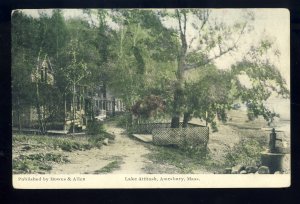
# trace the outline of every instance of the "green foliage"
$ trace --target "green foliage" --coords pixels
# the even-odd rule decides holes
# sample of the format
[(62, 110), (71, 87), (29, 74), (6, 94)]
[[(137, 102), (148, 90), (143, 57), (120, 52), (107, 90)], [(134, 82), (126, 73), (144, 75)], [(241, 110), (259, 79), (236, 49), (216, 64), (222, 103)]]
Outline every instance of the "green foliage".
[[(282, 77), (279, 71), (272, 65), (268, 62), (261, 61), (251, 62), (247, 60), (238, 63), (232, 67), (232, 72), (235, 77), (233, 79), (233, 85), (236, 89), (234, 95), (235, 97), (240, 99), (243, 103), (247, 104), (248, 110), (248, 114), (249, 120), (253, 120), (261, 115), (270, 124), (275, 118), (280, 116), (267, 108), (264, 103), (272, 94), (272, 93), (276, 93), (282, 97), (285, 98), (289, 97), (289, 92), (286, 86), (286, 82)], [(242, 82), (236, 77), (240, 74), (245, 74), (250, 77), (252, 83), (248, 87), (242, 84)]]
[(214, 121), (212, 121), (211, 124), (212, 132), (217, 132), (218, 130), (217, 123)]
[(69, 140), (57, 140), (53, 142), (54, 149), (55, 149), (59, 148), (64, 151), (70, 152), (78, 150), (82, 150), (81, 151), (90, 149), (94, 146), (91, 144), (81, 143)]
[(94, 147), (100, 148), (103, 144), (103, 141), (105, 138), (103, 134), (99, 135), (91, 135), (88, 140), (90, 144), (91, 143)]
[(110, 139), (114, 139), (115, 137), (115, 136), (106, 132), (104, 126), (102, 122), (98, 121), (90, 121), (88, 124), (87, 129), (87, 133), (89, 136), (88, 140), (92, 145), (93, 146), (100, 148), (102, 146), (103, 142), (103, 140), (107, 138)]
[(43, 162), (48, 162), (65, 163), (70, 161), (65, 157), (60, 154), (46, 153), (39, 153), (37, 154), (21, 155), (20, 154), (19, 159), (24, 160), (28, 159), (29, 160), (33, 160)]
[(165, 110), (165, 103), (160, 96), (150, 95), (145, 97), (141, 100), (138, 101), (133, 105), (131, 110), (134, 115), (139, 117), (141, 118), (145, 118), (147, 119), (155, 115), (159, 112), (161, 112)]
[[(249, 107), (250, 119), (254, 119), (261, 115), (270, 123), (277, 115), (265, 107), (264, 103), (270, 96), (274, 92), (284, 97), (289, 97), (289, 92), (279, 71), (270, 61), (267, 54), (270, 50), (277, 56), (281, 53), (274, 48), (274, 42), (268, 38), (260, 40), (257, 45), (252, 45), (242, 61), (236, 62), (230, 71), (221, 71), (216, 69), (214, 60), (228, 54), (234, 54), (238, 47), (240, 39), (247, 32), (251, 32), (251, 24), (254, 18), (250, 11), (244, 12), (246, 16), (238, 19), (234, 22), (225, 22), (220, 18), (214, 18), (212, 11), (207, 9), (186, 9), (160, 10), (138, 9), (94, 10), (84, 9), (87, 18), (77, 18), (65, 19), (61, 10), (54, 9), (51, 15), (41, 13), (38, 19), (24, 15), (21, 10), (12, 13), (12, 106), (17, 115), (21, 115), (28, 106), (33, 106), (41, 107), (44, 123), (62, 119), (63, 96), (70, 100), (74, 92), (74, 86), (79, 85), (87, 86), (92, 89), (101, 84), (113, 91), (114, 95), (122, 99), (128, 111), (138, 101), (151, 94), (158, 96), (166, 103), (166, 114), (178, 117), (184, 114), (204, 119), (213, 126), (216, 117), (225, 122), (227, 118), (226, 112), (235, 100), (240, 100), (244, 103), (252, 103)], [(36, 87), (31, 85), (31, 74), (41, 63), (43, 59), (47, 59), (53, 70), (55, 84), (53, 88), (40, 86), (39, 96)], [(253, 84), (251, 88), (245, 87), (239, 80), (239, 75), (247, 75)], [(175, 23), (173, 26), (165, 24), (168, 20)], [(94, 16), (98, 19), (99, 25), (95, 24)], [(187, 75), (193, 75), (193, 80), (189, 80)], [(40, 104), (37, 106), (37, 97)]]
[[(66, 138), (56, 137), (45, 136), (29, 135), (20, 135), (16, 134), (18, 135), (13, 135), (13, 145), (21, 144), (25, 143), (32, 147), (32, 148), (36, 146), (42, 146), (48, 149), (50, 149), (54, 148), (55, 150), (58, 149), (69, 152), (74, 151), (81, 151), (88, 150), (94, 147), (100, 146), (96, 144), (89, 140), (87, 137), (83, 138), (75, 138), (71, 136), (65, 137)], [(106, 133), (105, 136), (100, 136), (103, 138), (107, 137), (105, 138), (113, 137)]]
[[(146, 156), (154, 163), (150, 165), (147, 165), (145, 169), (150, 173), (175, 173), (188, 174), (193, 173), (194, 170), (199, 169), (207, 169), (214, 168), (208, 163), (209, 159), (207, 156), (205, 151), (201, 148), (194, 148), (192, 149), (187, 146), (186, 148), (180, 148), (182, 149), (171, 147), (153, 147), (152, 152)], [(168, 168), (161, 171), (158, 169), (151, 169), (154, 168), (158, 168), (159, 165), (168, 166)]]
[(88, 121), (87, 128), (87, 134), (90, 135), (97, 135), (105, 133), (105, 129), (103, 123), (99, 121), (93, 120), (89, 122)]
[(250, 138), (242, 138), (240, 142), (233, 147), (226, 155), (225, 159), (226, 159), (225, 163), (230, 166), (233, 166), (239, 164), (249, 166), (254, 165), (259, 165), (260, 163), (261, 157), (261, 153), (264, 149), (264, 147), (260, 142), (255, 139)]
[(12, 162), (13, 166), (13, 172), (16, 173), (34, 173), (38, 172), (49, 171), (53, 168), (50, 166), (54, 163), (66, 163), (70, 161), (65, 157), (67, 156), (62, 156), (61, 154), (45, 153), (36, 153), (38, 154), (21, 155), (17, 158), (14, 158)]
[[(13, 173), (18, 173), (16, 174), (23, 173), (31, 173), (38, 170), (40, 166), (35, 163), (34, 163), (31, 161), (26, 161), (18, 160), (14, 159), (12, 162), (13, 166)], [(42, 164), (41, 169), (41, 170), (46, 169), (50, 169), (48, 164), (46, 166)]]
[(117, 126), (124, 128), (126, 128), (131, 125), (132, 119), (132, 114), (128, 112), (124, 113), (123, 114), (116, 117), (115, 119), (117, 122)]
[(97, 170), (93, 173), (98, 174), (104, 174), (114, 172), (112, 171), (120, 169), (120, 166), (122, 162), (122, 159), (118, 159), (118, 160), (113, 161), (108, 164), (102, 168), (98, 170)]
[(226, 112), (230, 107), (233, 102), (230, 92), (231, 88), (231, 73), (227, 71), (222, 71), (212, 67), (203, 73), (204, 76), (200, 79), (193, 82), (187, 83), (185, 85), (185, 102), (184, 111), (191, 113), (195, 117), (206, 120), (209, 123), (211, 123), (212, 129), (215, 132), (217, 129), (215, 121), (216, 116), (221, 120), (225, 122), (227, 120), (227, 116)]

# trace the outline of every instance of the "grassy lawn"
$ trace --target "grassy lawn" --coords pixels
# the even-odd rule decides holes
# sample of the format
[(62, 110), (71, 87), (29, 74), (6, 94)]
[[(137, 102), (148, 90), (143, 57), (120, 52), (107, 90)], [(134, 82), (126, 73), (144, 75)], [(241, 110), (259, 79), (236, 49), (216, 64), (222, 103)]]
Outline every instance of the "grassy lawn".
[(175, 147), (157, 146), (150, 146), (151, 153), (145, 156), (152, 162), (147, 164), (145, 168), (146, 173), (153, 174), (161, 174), (159, 173), (168, 174), (188, 174), (197, 172), (204, 173), (209, 173), (216, 172), (221, 167), (213, 163), (206, 151), (202, 150), (203, 151), (189, 151), (181, 149)]
[(102, 144), (102, 137), (93, 136), (87, 137), (89, 136), (48, 136), (32, 135), (14, 134), (12, 142), (13, 146), (13, 173), (46, 173), (51, 170), (54, 163), (65, 163), (70, 162), (64, 154), (64, 152), (80, 151), (84, 151), (93, 148), (100, 148)]
[[(145, 169), (146, 173), (155, 174), (165, 173), (166, 174), (213, 173), (217, 174), (224, 173), (225, 168), (239, 164), (248, 166), (249, 165), (257, 165), (260, 161), (261, 152), (266, 149), (267, 145), (266, 140), (266, 133), (262, 131), (236, 128), (234, 132), (228, 131), (224, 131), (223, 127), (221, 132), (215, 133), (218, 135), (210, 135), (214, 139), (210, 141), (210, 146), (207, 151), (201, 149), (197, 151), (188, 149), (182, 149), (175, 147), (148, 145), (152, 152), (146, 156), (151, 162), (146, 165)], [(224, 136), (229, 144), (234, 138), (238, 139), (231, 147), (223, 142)], [(228, 125), (228, 130), (232, 130)], [(221, 134), (223, 138), (219, 138)]]

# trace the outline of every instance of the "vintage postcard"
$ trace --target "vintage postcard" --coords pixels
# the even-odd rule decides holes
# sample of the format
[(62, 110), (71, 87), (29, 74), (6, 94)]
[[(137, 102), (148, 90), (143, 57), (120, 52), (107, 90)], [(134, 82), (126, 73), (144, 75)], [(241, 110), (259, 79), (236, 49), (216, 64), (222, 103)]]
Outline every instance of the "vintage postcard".
[(288, 9), (178, 9), (26, 9), (14, 10), (11, 15), (12, 55), (12, 144), (13, 186), (18, 189), (121, 188), (267, 188), (289, 187), (291, 182), (290, 151), (290, 15)]

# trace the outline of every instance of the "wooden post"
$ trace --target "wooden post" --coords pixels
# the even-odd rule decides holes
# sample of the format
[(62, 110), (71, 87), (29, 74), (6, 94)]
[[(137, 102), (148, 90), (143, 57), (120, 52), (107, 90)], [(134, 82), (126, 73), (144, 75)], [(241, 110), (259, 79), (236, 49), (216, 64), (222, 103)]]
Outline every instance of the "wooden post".
[(66, 123), (67, 110), (66, 97), (66, 93), (64, 93), (64, 120)]
[(205, 116), (206, 128), (208, 125), (207, 119), (208, 115), (208, 112), (206, 110), (206, 118)]
[(76, 114), (75, 109), (76, 111), (75, 106), (75, 90), (76, 92), (75, 87), (75, 83), (73, 83), (73, 125), (72, 132), (75, 133), (75, 123), (76, 115), (75, 112)]
[(113, 98), (112, 105), (112, 115), (115, 116), (115, 107), (116, 103), (115, 98)]

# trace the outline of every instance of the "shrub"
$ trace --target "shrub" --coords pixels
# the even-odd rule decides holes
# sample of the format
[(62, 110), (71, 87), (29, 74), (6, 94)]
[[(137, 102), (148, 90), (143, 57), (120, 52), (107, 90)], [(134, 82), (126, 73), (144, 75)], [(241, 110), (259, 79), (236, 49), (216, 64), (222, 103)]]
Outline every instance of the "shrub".
[(126, 128), (128, 125), (129, 124), (131, 123), (131, 114), (129, 113), (125, 113), (121, 115), (116, 118), (118, 128), (119, 127)]
[(74, 150), (86, 150), (91, 149), (93, 145), (91, 144), (84, 143), (80, 143), (75, 141), (64, 139), (65, 140), (59, 139), (61, 140), (54, 140), (53, 143), (54, 149), (60, 148), (61, 150), (71, 152)]
[(97, 135), (103, 133), (105, 133), (105, 129), (104, 128), (103, 123), (102, 123), (98, 121), (92, 120), (94, 121), (90, 121), (87, 125), (87, 134), (92, 135)]
[(212, 121), (211, 124), (212, 132), (217, 132), (218, 130), (217, 123), (214, 121)]
[(99, 135), (92, 135), (91, 138), (90, 136), (88, 140), (89, 142), (90, 143), (94, 146), (98, 148), (100, 148), (102, 146), (104, 138), (103, 134)]
[(27, 160), (13, 159), (12, 164), (13, 169), (14, 173), (32, 173), (30, 172), (34, 169), (36, 169), (34, 165), (28, 161)]
[(240, 142), (233, 147), (225, 156), (226, 162), (224, 162), (228, 165), (233, 166), (238, 164), (245, 165), (259, 165), (260, 163), (261, 153), (264, 149), (261, 143), (254, 139), (249, 139), (243, 138)]
[(49, 171), (52, 169), (51, 164), (56, 163), (66, 163), (70, 161), (64, 156), (60, 154), (46, 153), (47, 154), (41, 153), (36, 153), (38, 154), (21, 155), (13, 160), (12, 165), (13, 163), (13, 172), (16, 173), (32, 173), (39, 172), (40, 174), (40, 170), (45, 171)]

